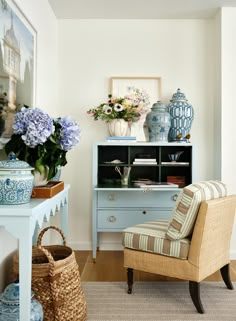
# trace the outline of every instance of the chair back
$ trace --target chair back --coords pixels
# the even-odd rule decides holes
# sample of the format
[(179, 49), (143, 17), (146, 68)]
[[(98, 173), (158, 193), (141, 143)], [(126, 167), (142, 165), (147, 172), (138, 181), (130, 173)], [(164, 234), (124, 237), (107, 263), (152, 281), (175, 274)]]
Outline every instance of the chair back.
[(192, 238), (189, 253), (188, 261), (195, 266), (199, 267), (199, 271), (204, 274), (209, 275), (213, 271), (217, 270), (226, 264), (228, 264), (230, 260), (229, 256), (231, 236), (233, 225), (236, 206), (236, 195), (233, 195), (207, 201), (202, 201), (198, 213), (192, 236)]

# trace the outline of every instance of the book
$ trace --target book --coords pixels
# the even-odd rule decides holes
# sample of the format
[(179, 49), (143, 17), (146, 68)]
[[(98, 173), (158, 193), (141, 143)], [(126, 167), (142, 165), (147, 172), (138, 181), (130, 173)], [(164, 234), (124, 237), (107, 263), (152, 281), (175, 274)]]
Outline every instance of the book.
[(167, 176), (167, 182), (174, 183), (178, 184), (180, 188), (183, 188), (185, 185), (185, 176)]
[(117, 143), (125, 143), (123, 144), (127, 143), (125, 144), (130, 143), (135, 143), (138, 141), (134, 140), (106, 140), (106, 142), (110, 143), (114, 143), (112, 144)]
[(148, 179), (142, 179), (138, 180), (133, 180), (132, 183), (134, 186), (139, 187), (142, 185), (146, 185), (144, 184), (149, 183), (149, 185), (152, 181)]
[(109, 136), (105, 138), (107, 139), (105, 140), (114, 141), (120, 140), (124, 141), (123, 140), (127, 141), (128, 139), (128, 141), (131, 140), (133, 141), (134, 139), (136, 142), (136, 136)]
[(154, 158), (135, 158), (134, 161), (138, 161), (145, 162), (155, 161), (156, 163), (156, 159)]
[(171, 162), (161, 162), (162, 165), (171, 165), (175, 166), (182, 165), (189, 165), (189, 162), (179, 162), (175, 161), (177, 162), (173, 161)]
[(143, 162), (145, 161), (134, 161), (133, 164), (136, 165), (140, 164), (139, 165), (141, 164), (142, 165), (157, 165), (157, 162), (155, 161)]
[(147, 183), (143, 183), (139, 184), (139, 187), (143, 188), (147, 187), (145, 188), (177, 188), (180, 186), (177, 184), (166, 182), (152, 182), (148, 183), (147, 181)]

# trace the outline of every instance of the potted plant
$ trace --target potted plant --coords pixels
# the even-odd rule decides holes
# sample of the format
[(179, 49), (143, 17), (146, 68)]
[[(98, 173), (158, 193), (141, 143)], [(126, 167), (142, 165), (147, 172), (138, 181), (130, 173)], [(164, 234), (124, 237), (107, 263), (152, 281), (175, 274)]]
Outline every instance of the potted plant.
[(14, 152), (17, 158), (25, 161), (35, 168), (35, 171), (44, 176), (47, 181), (54, 177), (58, 168), (67, 164), (66, 153), (79, 143), (80, 139), (80, 129), (76, 121), (69, 117), (55, 118), (50, 117), (46, 112), (39, 108), (29, 108), (24, 106), (20, 111), (16, 113), (13, 125), (13, 134), (10, 140), (4, 147), (6, 153)]

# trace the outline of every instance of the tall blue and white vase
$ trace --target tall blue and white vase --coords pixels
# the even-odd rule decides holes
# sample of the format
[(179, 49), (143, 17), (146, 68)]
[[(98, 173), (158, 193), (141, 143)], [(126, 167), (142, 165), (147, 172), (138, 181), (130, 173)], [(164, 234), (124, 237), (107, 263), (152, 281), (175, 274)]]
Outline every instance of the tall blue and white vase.
[[(19, 321), (20, 307), (20, 303), (19, 282), (15, 282), (10, 284), (5, 288), (4, 292), (0, 294), (0, 321)], [(28, 321), (43, 321), (43, 309), (42, 305), (39, 301), (34, 298), (34, 294), (32, 291), (31, 295), (30, 310), (30, 320)]]
[(146, 119), (146, 124), (147, 122), (149, 141), (152, 142), (156, 141), (163, 142), (168, 142), (168, 135), (170, 127), (170, 115), (167, 111), (166, 106), (160, 101), (156, 101), (158, 102), (152, 105), (151, 111), (147, 114)]
[(188, 101), (186, 98), (184, 93), (182, 93), (180, 89), (177, 89), (177, 92), (173, 94), (172, 99), (167, 107), (168, 112), (170, 113), (171, 121), (171, 125), (169, 133), (169, 141), (187, 141), (189, 140), (192, 123), (194, 116), (194, 111), (192, 105), (188, 103)]

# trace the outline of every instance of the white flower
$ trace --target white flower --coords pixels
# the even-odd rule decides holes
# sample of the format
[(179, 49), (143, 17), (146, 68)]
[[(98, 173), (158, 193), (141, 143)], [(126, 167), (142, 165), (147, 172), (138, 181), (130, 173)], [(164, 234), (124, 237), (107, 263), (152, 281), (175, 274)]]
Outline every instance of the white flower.
[(117, 112), (119, 112), (123, 110), (123, 106), (120, 104), (116, 103), (114, 106), (114, 110)]
[(110, 108), (110, 106), (106, 104), (104, 104), (102, 108), (104, 112), (108, 109), (106, 108)]
[(106, 115), (107, 113), (107, 115), (112, 113), (112, 108), (110, 106), (106, 105), (107, 106), (105, 110), (104, 111)]

